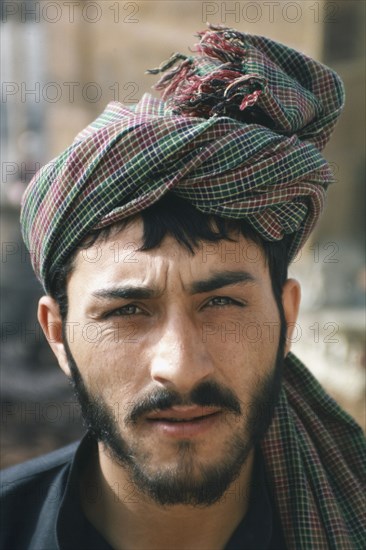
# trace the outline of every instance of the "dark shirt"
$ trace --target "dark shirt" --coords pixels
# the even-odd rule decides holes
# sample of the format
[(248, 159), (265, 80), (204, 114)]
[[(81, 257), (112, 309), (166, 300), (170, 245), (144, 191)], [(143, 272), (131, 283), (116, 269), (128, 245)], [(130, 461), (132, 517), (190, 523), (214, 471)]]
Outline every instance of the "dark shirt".
[[(0, 546), (1, 550), (111, 550), (110, 546), (101, 535), (87, 519), (82, 510), (79, 493), (79, 481), (88, 459), (98, 450), (95, 441), (87, 434), (81, 441), (35, 459), (2, 471), (1, 476), (1, 503)], [(252, 488), (249, 506), (246, 516), (234, 532), (224, 550), (281, 550), (286, 549), (279, 520), (269, 493), (261, 454), (257, 451), (252, 479)], [(89, 496), (93, 498), (93, 487)]]

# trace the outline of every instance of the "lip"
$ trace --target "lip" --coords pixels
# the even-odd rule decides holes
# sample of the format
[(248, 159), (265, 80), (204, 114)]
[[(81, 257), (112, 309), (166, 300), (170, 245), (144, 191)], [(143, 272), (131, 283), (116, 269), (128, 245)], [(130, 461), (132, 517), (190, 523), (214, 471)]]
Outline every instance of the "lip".
[[(146, 416), (145, 421), (147, 426), (151, 429), (158, 432), (163, 435), (175, 438), (191, 438), (203, 434), (215, 426), (220, 419), (221, 413), (221, 409), (210, 407), (194, 407), (172, 407), (169, 409), (152, 413)], [(174, 420), (186, 420), (183, 422), (174, 422)], [(167, 420), (172, 419), (172, 421)]]

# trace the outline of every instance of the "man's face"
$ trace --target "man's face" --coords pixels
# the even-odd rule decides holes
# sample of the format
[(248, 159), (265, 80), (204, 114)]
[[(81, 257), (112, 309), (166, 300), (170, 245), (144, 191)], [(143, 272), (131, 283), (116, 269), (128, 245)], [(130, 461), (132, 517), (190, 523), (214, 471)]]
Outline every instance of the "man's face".
[(219, 498), (239, 474), (249, 452), (262, 436), (268, 426), (279, 391), (284, 350), (280, 336), (280, 315), (272, 291), (269, 271), (259, 247), (241, 236), (236, 236), (237, 243), (202, 244), (193, 256), (171, 237), (166, 237), (158, 249), (137, 252), (142, 243), (142, 222), (138, 221), (96, 247), (77, 253), (74, 271), (68, 282), (68, 317), (64, 330), (68, 360), (75, 388), (87, 423), (109, 454), (129, 473), (137, 487), (161, 504), (211, 504)]

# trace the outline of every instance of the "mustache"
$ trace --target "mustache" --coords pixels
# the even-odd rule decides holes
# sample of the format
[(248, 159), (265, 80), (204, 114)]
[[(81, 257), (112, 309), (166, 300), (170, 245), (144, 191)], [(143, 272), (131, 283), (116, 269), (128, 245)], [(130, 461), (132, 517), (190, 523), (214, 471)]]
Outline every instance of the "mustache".
[(184, 397), (177, 392), (166, 388), (158, 389), (143, 398), (132, 407), (125, 420), (126, 424), (131, 425), (135, 425), (142, 416), (152, 412), (167, 410), (173, 406), (188, 406), (217, 407), (240, 416), (242, 412), (239, 400), (232, 391), (219, 385), (218, 383), (212, 381), (208, 381), (202, 383), (191, 391), (188, 396)]

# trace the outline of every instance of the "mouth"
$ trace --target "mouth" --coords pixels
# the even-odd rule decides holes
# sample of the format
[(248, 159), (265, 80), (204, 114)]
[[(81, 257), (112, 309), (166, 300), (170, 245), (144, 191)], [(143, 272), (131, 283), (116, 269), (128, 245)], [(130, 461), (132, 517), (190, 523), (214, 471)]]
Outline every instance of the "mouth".
[(172, 437), (181, 438), (188, 438), (200, 435), (213, 427), (218, 421), (222, 413), (222, 409), (203, 407), (173, 407), (168, 410), (155, 412), (148, 415), (145, 419), (148, 427), (159, 432), (160, 434)]

